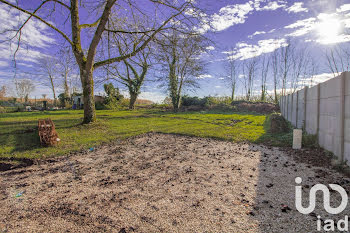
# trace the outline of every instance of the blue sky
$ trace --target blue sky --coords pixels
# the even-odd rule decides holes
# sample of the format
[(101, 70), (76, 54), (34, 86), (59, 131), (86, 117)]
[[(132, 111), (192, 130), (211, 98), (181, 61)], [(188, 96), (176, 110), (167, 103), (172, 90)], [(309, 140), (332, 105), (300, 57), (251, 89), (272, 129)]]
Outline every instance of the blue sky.
[[(208, 63), (206, 74), (199, 78), (200, 88), (194, 91), (188, 91), (189, 94), (202, 96), (211, 95), (229, 95), (230, 91), (223, 79), (225, 75), (223, 67), (228, 55), (239, 60), (245, 60), (271, 53), (276, 49), (286, 44), (287, 38), (290, 38), (302, 48), (307, 48), (308, 52), (317, 59), (318, 67), (316, 79), (320, 82), (332, 77), (325, 61), (325, 51), (333, 46), (350, 44), (350, 3), (346, 1), (325, 0), (291, 1), (280, 0), (276, 1), (258, 0), (245, 1), (209, 0), (197, 0), (198, 7), (205, 9), (205, 19), (212, 24), (212, 28), (207, 27), (204, 23), (196, 29), (215, 42), (207, 49), (209, 53), (202, 56)], [(36, 88), (31, 97), (39, 97), (43, 94), (47, 94), (52, 97), (50, 89), (40, 81), (41, 77), (40, 72), (36, 73), (38, 69), (38, 61), (44, 56), (51, 56), (63, 42), (62, 38), (40, 22), (33, 20), (26, 27), (22, 36), (23, 44), (17, 55), (17, 69), (14, 68), (13, 55), (16, 46), (15, 41), (11, 42), (5, 41), (10, 34), (0, 34), (0, 85), (5, 85), (14, 91), (14, 73), (19, 78), (30, 78), (35, 80)], [(24, 16), (0, 3), (0, 31), (15, 27), (18, 23), (18, 16), (23, 20)], [(142, 90), (141, 98), (145, 98), (159, 102), (163, 100), (166, 95), (165, 88), (159, 88), (155, 82), (146, 82)], [(27, 7), (39, 5), (40, 1), (18, 1), (23, 2)], [(101, 85), (96, 85), (95, 93), (103, 93)], [(239, 94), (243, 94), (243, 86), (239, 83), (237, 88)], [(58, 94), (62, 91), (62, 85), (58, 82)], [(271, 77), (268, 77), (268, 84), (271, 88)]]

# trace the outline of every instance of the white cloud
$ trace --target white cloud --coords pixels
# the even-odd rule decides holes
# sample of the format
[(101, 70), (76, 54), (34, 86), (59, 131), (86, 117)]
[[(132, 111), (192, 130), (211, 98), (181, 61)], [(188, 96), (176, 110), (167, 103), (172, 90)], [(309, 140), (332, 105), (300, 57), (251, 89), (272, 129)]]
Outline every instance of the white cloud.
[(286, 6), (286, 5), (285, 1), (271, 1), (273, 2), (268, 2), (268, 4), (262, 7), (257, 7), (258, 12), (259, 11), (270, 10), (276, 10), (280, 8), (285, 8)]
[(249, 1), (245, 3), (240, 4), (228, 5), (220, 9), (218, 13), (214, 13), (213, 15), (207, 15), (202, 13), (199, 15), (194, 10), (190, 10), (185, 13), (192, 15), (196, 17), (196, 13), (201, 19), (201, 23), (200, 26), (195, 27), (195, 30), (203, 34), (210, 30), (218, 31), (222, 31), (228, 29), (228, 28), (237, 24), (243, 24), (251, 13), (255, 11), (271, 11), (286, 7), (286, 1), (282, 0), (274, 1), (270, 1), (265, 5), (261, 7), (261, 3), (266, 2), (266, 0), (257, 0), (253, 1)]
[(261, 54), (273, 52), (275, 50), (281, 47), (287, 46), (287, 44), (286, 39), (269, 39), (265, 40), (261, 40), (255, 45), (253, 45), (245, 43), (238, 43), (236, 46), (235, 50), (231, 52), (231, 51), (224, 52), (224, 53), (231, 54), (230, 58), (232, 59), (236, 59), (243, 60), (256, 57), (261, 55)]
[(215, 50), (215, 47), (213, 46), (212, 46), (205, 47), (207, 48), (205, 49), (210, 51)]
[(221, 31), (226, 29), (236, 24), (240, 24), (244, 23), (246, 19), (248, 14), (254, 10), (253, 6), (249, 1), (248, 3), (242, 4), (229, 5), (224, 7), (219, 10), (219, 12), (212, 15), (211, 19), (211, 23), (215, 31)]
[(299, 20), (294, 23), (284, 27), (287, 28), (296, 28), (303, 27), (307, 26), (306, 27), (310, 25), (313, 25), (316, 20), (316, 18), (311, 17), (313, 18), (308, 18), (303, 20)]
[(342, 35), (337, 35), (333, 37), (330, 37), (320, 38), (316, 40), (315, 41), (321, 44), (334, 44), (346, 42), (350, 41), (350, 35), (340, 34)]
[[(34, 19), (30, 19), (26, 24), (22, 30), (21, 37), (21, 46), (16, 55), (16, 60), (19, 62), (37, 62), (37, 60), (43, 56), (43, 52), (38, 50), (47, 48), (55, 41), (52, 37), (52, 34), (48, 33), (49, 28), (43, 23)], [(0, 44), (0, 50), (1, 58), (9, 61), (13, 60), (13, 56), (16, 49), (19, 36), (19, 34), (14, 38), (13, 38), (16, 35), (16, 31), (29, 16), (16, 10), (6, 6), (2, 6), (0, 9), (1, 20), (0, 23), (0, 32), (0, 39), (3, 43)], [(12, 37), (12, 42), (8, 40)]]
[(336, 10), (337, 12), (341, 12), (350, 11), (350, 4), (346, 4), (342, 5), (338, 8)]
[(287, 36), (297, 37), (302, 36), (308, 35), (310, 37), (304, 40), (308, 42), (313, 41), (322, 44), (333, 44), (342, 43), (350, 41), (350, 35), (347, 35), (343, 30), (350, 27), (350, 18), (337, 9), (338, 13), (320, 13), (315, 19), (314, 17), (296, 21), (296, 22), (284, 27), (287, 29), (295, 29), (294, 31), (286, 35)]
[(265, 34), (267, 32), (263, 31), (256, 31), (256, 32), (252, 34), (254, 35)]
[(306, 35), (309, 37), (305, 41), (309, 42), (313, 41), (322, 44), (331, 44), (342, 43), (350, 41), (350, 37), (347, 33), (343, 31), (350, 27), (350, 14), (345, 14), (344, 12), (350, 9), (350, 4), (346, 4), (338, 8), (337, 12), (329, 13), (322, 13), (318, 14), (316, 18), (314, 17), (296, 21), (296, 22), (284, 27), (287, 29), (296, 29), (285, 36), (297, 37)]
[(257, 31), (255, 32), (251, 35), (248, 36), (248, 38), (252, 38), (257, 35), (263, 34), (267, 34), (266, 33), (265, 31)]
[(316, 25), (316, 18), (311, 17), (303, 20), (299, 20), (294, 23), (284, 27), (290, 29), (298, 28), (295, 31), (286, 35), (289, 36), (296, 37), (304, 35), (310, 32), (315, 29)]
[(212, 78), (212, 75), (208, 74), (204, 74), (199, 76), (198, 75), (197, 79), (201, 79)]
[(305, 3), (301, 2), (296, 2), (291, 6), (289, 7), (285, 10), (289, 13), (295, 13), (304, 12), (308, 12), (308, 9), (303, 7), (303, 4)]

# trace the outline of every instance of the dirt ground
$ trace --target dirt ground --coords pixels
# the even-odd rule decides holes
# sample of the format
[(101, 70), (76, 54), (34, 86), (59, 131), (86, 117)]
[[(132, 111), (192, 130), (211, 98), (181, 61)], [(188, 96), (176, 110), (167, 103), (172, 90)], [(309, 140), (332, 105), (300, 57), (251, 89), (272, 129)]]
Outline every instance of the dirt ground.
[[(117, 142), (113, 145), (106, 145), (89, 152), (43, 161), (29, 167), (0, 172), (0, 232), (316, 232), (317, 215), (335, 220), (338, 216), (330, 216), (323, 211), (322, 200), (313, 213), (309, 215), (302, 215), (295, 208), (294, 199), (295, 191), (295, 177), (303, 177), (303, 196), (308, 195), (311, 186), (317, 183), (339, 183), (349, 192), (350, 188), (350, 180), (327, 168), (314, 166), (296, 161), (290, 152), (271, 147), (242, 143), (233, 143), (211, 139), (159, 134), (147, 134)], [(337, 193), (332, 193), (332, 205), (338, 206), (340, 197)], [(343, 213), (350, 213), (350, 205)]]

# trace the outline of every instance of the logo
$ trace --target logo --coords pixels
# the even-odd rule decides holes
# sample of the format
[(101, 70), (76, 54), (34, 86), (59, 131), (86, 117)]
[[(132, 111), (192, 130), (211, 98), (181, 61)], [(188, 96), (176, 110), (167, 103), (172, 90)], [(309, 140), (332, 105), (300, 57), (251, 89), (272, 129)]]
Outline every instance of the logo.
[[(334, 215), (342, 213), (346, 209), (348, 202), (348, 196), (344, 188), (339, 185), (335, 184), (329, 184), (329, 186), (332, 190), (337, 191), (340, 195), (342, 199), (340, 205), (337, 207), (332, 207), (330, 204), (330, 192), (329, 188), (325, 185), (321, 184), (317, 184), (313, 186), (310, 190), (309, 197), (309, 203), (308, 207), (303, 207), (302, 202), (302, 186), (300, 185), (302, 182), (302, 178), (298, 177), (295, 180), (296, 184), (295, 189), (295, 205), (297, 210), (301, 213), (305, 215), (309, 214), (315, 210), (316, 204), (316, 193), (319, 191), (323, 193), (323, 206), (326, 212)], [(325, 219), (323, 229), (326, 231), (334, 231), (336, 225), (339, 231), (347, 231), (349, 223), (348, 216), (345, 216), (345, 219), (339, 220), (337, 224), (335, 224), (333, 220), (329, 219)], [(321, 217), (317, 216), (318, 220), (317, 221), (317, 230), (320, 231), (322, 226), (321, 221)]]
[[(339, 214), (344, 211), (347, 206), (348, 202), (348, 197), (346, 191), (340, 185), (334, 184), (329, 184), (330, 188), (336, 191), (341, 195), (342, 199), (341, 203), (338, 207), (334, 208), (330, 206), (330, 192), (327, 186), (322, 184), (316, 184), (311, 188), (309, 197), (309, 205), (306, 209), (302, 205), (302, 186), (296, 186), (295, 189), (296, 194), (295, 197), (295, 201), (296, 209), (301, 213), (306, 215), (314, 211), (316, 204), (316, 192), (318, 191), (322, 191), (324, 200), (323, 201), (324, 208), (329, 214), (333, 214), (334, 215)], [(302, 182), (302, 178), (298, 177), (294, 180), (297, 184), (301, 184)]]

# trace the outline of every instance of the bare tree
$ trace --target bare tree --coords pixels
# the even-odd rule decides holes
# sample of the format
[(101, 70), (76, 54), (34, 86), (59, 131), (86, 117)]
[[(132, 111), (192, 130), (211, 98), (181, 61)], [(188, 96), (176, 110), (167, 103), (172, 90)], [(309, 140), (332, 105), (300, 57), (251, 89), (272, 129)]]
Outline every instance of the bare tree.
[(272, 53), (271, 58), (272, 69), (273, 81), (274, 95), (274, 99), (275, 103), (278, 103), (278, 95), (277, 90), (279, 83), (279, 61), (278, 50), (276, 50)]
[[(130, 0), (123, 3), (116, 0), (95, 1), (95, 3), (85, 4), (78, 0), (70, 0), (70, 2), (59, 0), (44, 0), (32, 11), (26, 9), (26, 4), (20, 6), (5, 0), (0, 0), (0, 2), (29, 15), (22, 25), (18, 29), (16, 36), (20, 41), (21, 31), (28, 21), (34, 18), (40, 21), (59, 34), (71, 47), (80, 71), (80, 77), (82, 85), (84, 98), (84, 123), (92, 122), (96, 120), (95, 104), (94, 99), (94, 82), (93, 73), (95, 69), (116, 62), (122, 61), (135, 55), (146, 47), (149, 42), (153, 40), (158, 33), (166, 29), (167, 25), (174, 22), (179, 22), (184, 23), (185, 19), (191, 17), (187, 14), (183, 14), (189, 9), (195, 9), (191, 1), (150, 0), (150, 4), (154, 6), (154, 16), (150, 16), (147, 11), (143, 11), (136, 1)], [(114, 33), (118, 35), (127, 34), (133, 34), (135, 39), (129, 44), (130, 49), (130, 53), (124, 55), (114, 54), (110, 57), (106, 58), (104, 51), (102, 42), (106, 32)], [(140, 16), (147, 16), (151, 23), (148, 25), (134, 25), (131, 28), (129, 24), (123, 23), (123, 19), (133, 19), (136, 14)], [(69, 19), (70, 23), (69, 27), (66, 25), (51, 23), (55, 16), (56, 11), (63, 12), (63, 18)], [(96, 21), (92, 23), (81, 24), (81, 7), (88, 11)], [(119, 14), (121, 23), (114, 28), (109, 28), (107, 23), (112, 13)], [(120, 11), (125, 8), (129, 8), (131, 11)], [(159, 11), (166, 11), (166, 14), (158, 14)], [(90, 43), (82, 43), (82, 35), (84, 35), (84, 41)], [(158, 18), (157, 15), (162, 15), (162, 18)], [(34, 8), (30, 3), (30, 8)], [(56, 25), (62, 26), (61, 29)], [(123, 16), (122, 12), (126, 12)]]
[(263, 55), (261, 62), (261, 101), (266, 101), (266, 97), (267, 85), (266, 87), (268, 73), (270, 65), (270, 61), (269, 57), (266, 56), (268, 55)]
[(329, 69), (333, 74), (334, 78), (335, 77), (340, 73), (346, 71), (350, 71), (350, 49), (347, 47), (343, 45), (344, 46), (335, 46), (329, 49), (326, 53), (327, 64)]
[(300, 84), (300, 80), (303, 74), (303, 72), (308, 64), (307, 65), (306, 54), (306, 50), (307, 49), (303, 48), (296, 51), (294, 51), (291, 55), (291, 73), (290, 88), (292, 91), (293, 94), (296, 91)]
[(314, 58), (310, 58), (310, 62), (308, 62), (308, 64), (310, 67), (308, 72), (308, 76), (310, 79), (310, 86), (313, 86), (314, 84), (314, 80), (316, 73), (318, 69), (318, 65), (315, 59)]
[(0, 98), (6, 97), (5, 96), (7, 92), (7, 90), (6, 86), (2, 86), (0, 89)]
[(15, 84), (18, 97), (22, 99), (28, 99), (30, 94), (35, 90), (35, 87), (33, 83), (30, 79), (21, 79), (19, 80), (15, 80)]
[(178, 110), (180, 106), (182, 93), (184, 88), (198, 87), (196, 79), (204, 72), (204, 66), (199, 57), (205, 50), (205, 46), (203, 44), (203, 38), (199, 36), (187, 34), (188, 35), (181, 35), (175, 31), (172, 31), (172, 33), (165, 36), (159, 41), (160, 45), (160, 49), (159, 60), (162, 64), (163, 70), (166, 77), (169, 93), (172, 100), (174, 111)]
[(249, 60), (244, 62), (243, 66), (244, 80), (244, 85), (246, 93), (246, 100), (249, 101), (250, 101), (254, 90), (254, 83), (257, 69), (258, 59), (259, 58), (255, 57)]
[(294, 47), (295, 46), (291, 43), (291, 39), (287, 41), (288, 45), (284, 47), (281, 47), (280, 50), (280, 67), (282, 83), (282, 96), (286, 95), (287, 85), (289, 75), (292, 64), (292, 54)]
[(45, 57), (40, 59), (40, 66), (42, 74), (45, 77), (46, 81), (42, 82), (42, 83), (50, 88), (52, 92), (54, 100), (54, 104), (56, 107), (56, 102), (57, 98), (56, 93), (56, 81), (57, 77), (55, 76), (57, 71), (57, 61), (55, 58), (51, 57)]
[[(227, 55), (227, 60), (225, 64), (225, 72), (226, 70), (225, 81), (230, 85), (231, 95), (231, 99), (234, 100), (237, 83), (238, 78), (239, 74), (239, 70), (240, 64), (238, 60), (234, 59), (233, 58), (231, 55)], [(233, 49), (230, 50), (233, 51)]]
[(70, 81), (69, 79), (72, 74), (74, 70), (76, 70), (73, 54), (70, 47), (64, 47), (58, 52), (59, 59), (57, 59), (57, 63), (58, 67), (57, 66), (57, 71), (62, 75), (63, 79), (62, 85), (64, 90), (64, 94), (66, 98), (70, 97)]

